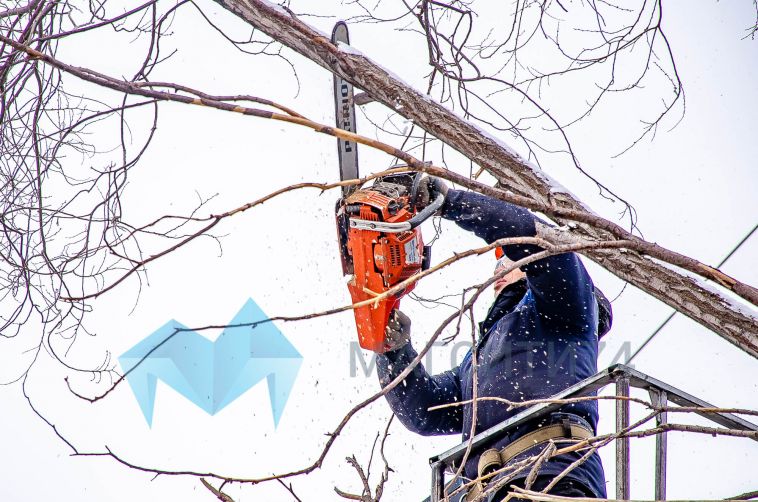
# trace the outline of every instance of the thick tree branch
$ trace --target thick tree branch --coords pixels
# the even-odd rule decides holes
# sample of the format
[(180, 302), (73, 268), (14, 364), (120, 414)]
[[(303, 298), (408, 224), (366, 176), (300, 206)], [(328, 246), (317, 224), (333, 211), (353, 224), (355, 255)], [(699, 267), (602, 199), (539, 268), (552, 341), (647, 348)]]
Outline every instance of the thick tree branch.
[[(321, 33), (299, 20), (286, 10), (261, 0), (215, 0), (221, 5), (277, 41), (360, 87), (373, 98), (389, 107), (471, 159), (496, 177), (502, 186), (541, 205), (555, 209), (548, 212), (559, 222), (566, 221), (556, 214), (563, 210), (586, 212), (586, 207), (536, 167), (526, 162), (501, 142), (404, 83), (366, 57), (353, 50), (343, 51)], [(753, 356), (758, 358), (758, 317), (734, 301), (706, 287), (680, 272), (665, 266), (635, 251), (609, 250), (589, 250), (583, 253), (616, 275), (671, 306)], [(575, 230), (592, 240), (610, 240), (610, 231), (581, 222)], [(756, 304), (754, 288), (744, 285), (734, 287), (727, 282), (721, 284)]]

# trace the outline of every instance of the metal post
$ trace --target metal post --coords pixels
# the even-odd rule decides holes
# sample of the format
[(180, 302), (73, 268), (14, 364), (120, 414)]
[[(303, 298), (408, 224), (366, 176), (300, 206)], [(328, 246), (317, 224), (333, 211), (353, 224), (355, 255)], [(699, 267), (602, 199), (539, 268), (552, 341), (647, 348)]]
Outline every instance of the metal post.
[[(628, 437), (616, 439), (616, 500), (629, 500), (630, 494), (629, 441)], [(625, 399), (616, 399), (616, 431), (617, 433), (625, 429), (629, 426), (630, 419), (629, 410), (629, 401)], [(623, 397), (628, 397), (630, 386), (628, 376), (622, 375), (616, 379), (616, 396)]]
[(432, 473), (431, 480), (431, 493), (430, 502), (438, 502), (443, 499), (444, 489), (444, 473), (445, 465), (443, 461), (438, 461), (431, 464)]
[[(667, 448), (667, 437), (666, 432), (656, 435), (655, 485), (655, 500), (666, 500), (666, 470)], [(650, 388), (649, 392), (653, 406), (658, 407), (667, 407), (667, 396), (666, 391)], [(667, 412), (663, 411), (656, 416), (656, 423), (658, 426), (667, 423)]]

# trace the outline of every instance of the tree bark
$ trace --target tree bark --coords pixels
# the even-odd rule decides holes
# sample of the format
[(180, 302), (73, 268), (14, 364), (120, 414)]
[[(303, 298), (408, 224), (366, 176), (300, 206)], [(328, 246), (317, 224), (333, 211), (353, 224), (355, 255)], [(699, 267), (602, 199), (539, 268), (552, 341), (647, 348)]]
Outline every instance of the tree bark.
[[(560, 209), (587, 212), (586, 206), (551, 180), (537, 167), (529, 164), (501, 142), (406, 84), (368, 58), (354, 51), (342, 51), (325, 36), (284, 9), (262, 0), (215, 0), (222, 6), (272, 38), (328, 70), (341, 76), (363, 90), (373, 98), (399, 113), (487, 170), (504, 186), (515, 193), (533, 200), (540, 205)], [(743, 307), (735, 300), (724, 296), (679, 271), (632, 250), (596, 249), (583, 253), (617, 276), (650, 294), (706, 327), (754, 357), (758, 357), (758, 318), (754, 309)], [(584, 223), (575, 223), (572, 232), (577, 233), (576, 238), (594, 240), (614, 240), (618, 237), (606, 230)], [(738, 283), (725, 285), (755, 305), (755, 288)], [(552, 215), (557, 222), (564, 223), (568, 220)]]

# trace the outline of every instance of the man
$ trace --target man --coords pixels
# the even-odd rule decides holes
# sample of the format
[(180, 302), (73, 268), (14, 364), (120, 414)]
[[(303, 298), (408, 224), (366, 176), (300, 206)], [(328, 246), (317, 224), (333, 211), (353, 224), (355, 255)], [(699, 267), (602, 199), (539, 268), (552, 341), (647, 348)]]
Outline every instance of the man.
[[(598, 338), (608, 331), (611, 321), (610, 304), (596, 288), (577, 255), (568, 253), (543, 258), (505, 275), (495, 282), (496, 298), (480, 328), (477, 344), (478, 397), (491, 396), (517, 401), (546, 398), (596, 373), (597, 365)], [(429, 407), (473, 399), (472, 351), (468, 352), (459, 367), (431, 377), (420, 364), (396, 387), (385, 396), (400, 421), (409, 429), (423, 435), (462, 433), (464, 442), (470, 437), (473, 406), (469, 404), (429, 411)], [(598, 417), (597, 402), (592, 400), (562, 406), (556, 413), (520, 426), (503, 438), (472, 453), (466, 463), (465, 476), (472, 479), (537, 454), (552, 440), (588, 438), (595, 435)], [(429, 179), (423, 186), (421, 201), (430, 199), (436, 190), (446, 195), (441, 215), (490, 243), (500, 238), (536, 235), (536, 217), (523, 208), (476, 193), (448, 189), (440, 180)], [(398, 311), (394, 316), (393, 349), (378, 357), (377, 364), (381, 385), (386, 386), (418, 355), (409, 342), (410, 319)], [(572, 496), (606, 497), (604, 472), (596, 452), (557, 483), (550, 493)], [(477, 404), (476, 434), (515, 415), (524, 409), (509, 409), (504, 403), (491, 400), (480, 400)], [(544, 464), (532, 489), (541, 489), (584, 453), (570, 453), (552, 458)], [(498, 269), (542, 250), (533, 244), (504, 246), (505, 257), (498, 264)], [(523, 486), (529, 471), (528, 467), (484, 500), (500, 502), (511, 485)], [(495, 486), (501, 474), (489, 480), (488, 485)], [(479, 483), (474, 491), (481, 492), (486, 486)]]

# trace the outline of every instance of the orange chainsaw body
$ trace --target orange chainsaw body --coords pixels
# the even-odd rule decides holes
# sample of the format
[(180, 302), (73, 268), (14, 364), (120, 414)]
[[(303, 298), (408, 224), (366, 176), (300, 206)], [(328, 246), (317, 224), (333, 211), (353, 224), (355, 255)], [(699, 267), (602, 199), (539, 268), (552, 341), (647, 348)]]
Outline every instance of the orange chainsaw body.
[[(341, 221), (346, 230), (346, 244), (343, 249), (349, 256), (343, 256), (343, 267), (346, 262), (352, 265), (353, 276), (347, 284), (353, 303), (371, 300), (422, 270), (425, 253), (420, 228), (394, 233), (353, 228), (349, 223), (351, 219), (391, 223), (400, 223), (410, 220), (415, 214), (410, 209), (407, 195), (391, 197), (384, 191), (372, 187), (354, 192), (342, 201), (342, 207), (338, 212), (338, 227)], [(386, 338), (387, 325), (392, 311), (398, 307), (401, 297), (413, 290), (415, 282), (394, 294), (354, 309), (357, 330), (361, 347), (379, 353), (387, 351)], [(347, 266), (344, 272), (349, 273), (351, 267)]]

